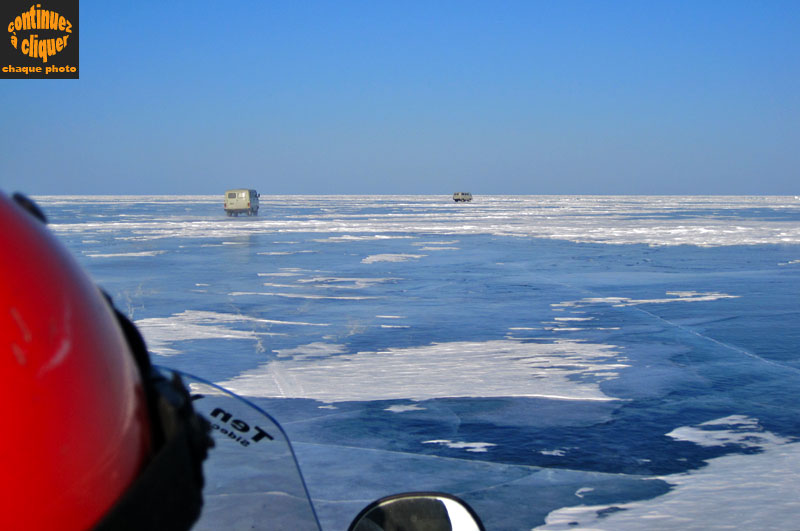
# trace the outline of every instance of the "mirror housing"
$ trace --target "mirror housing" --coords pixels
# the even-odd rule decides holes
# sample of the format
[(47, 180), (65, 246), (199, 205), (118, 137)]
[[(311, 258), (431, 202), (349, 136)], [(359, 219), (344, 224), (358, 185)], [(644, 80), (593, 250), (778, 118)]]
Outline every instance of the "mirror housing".
[(453, 495), (435, 492), (410, 492), (382, 498), (370, 504), (358, 514), (349, 527), (347, 531), (485, 531), (484, 526), (475, 512), (467, 503)]

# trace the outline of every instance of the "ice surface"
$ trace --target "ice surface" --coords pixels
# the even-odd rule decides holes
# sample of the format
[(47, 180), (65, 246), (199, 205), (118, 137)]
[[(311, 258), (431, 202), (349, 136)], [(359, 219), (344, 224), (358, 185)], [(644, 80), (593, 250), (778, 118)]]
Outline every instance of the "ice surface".
[(362, 507), (379, 496), (410, 490), (444, 490), (466, 499), (485, 520), (487, 529), (786, 529), (800, 518), (792, 487), (800, 480), (800, 407), (796, 398), (800, 388), (800, 203), (793, 197), (659, 197), (477, 196), (470, 204), (455, 204), (446, 196), (270, 196), (264, 191), (258, 217), (226, 218), (217, 196), (37, 197), (57, 234), (142, 331), (156, 361), (226, 385), (276, 415), (292, 438), (324, 529), (343, 529)]
[[(436, 196), (289, 196), (273, 199), (265, 197), (262, 203), (262, 215), (257, 218), (218, 220), (151, 218), (144, 216), (115, 216), (105, 221), (70, 223), (55, 221), (54, 229), (61, 232), (80, 232), (88, 230), (136, 230), (138, 239), (187, 238), (222, 238), (266, 231), (332, 233), (324, 241), (344, 243), (398, 237), (387, 233), (478, 234), (547, 238), (578, 242), (596, 242), (612, 244), (685, 245), (717, 246), (728, 245), (800, 244), (800, 230), (794, 218), (799, 203), (792, 197), (742, 197), (708, 196), (676, 197), (584, 196), (485, 196), (466, 205), (456, 205)], [(51, 206), (71, 204), (102, 206), (219, 204), (217, 196), (146, 196), (96, 197), (36, 197)], [(278, 202), (292, 204), (306, 213), (278, 218), (269, 217), (270, 210), (279, 206)], [(739, 214), (748, 211), (766, 214), (757, 219)], [(386, 201), (391, 201), (398, 212), (386, 212)], [(320, 209), (321, 205), (331, 206), (328, 210)]]

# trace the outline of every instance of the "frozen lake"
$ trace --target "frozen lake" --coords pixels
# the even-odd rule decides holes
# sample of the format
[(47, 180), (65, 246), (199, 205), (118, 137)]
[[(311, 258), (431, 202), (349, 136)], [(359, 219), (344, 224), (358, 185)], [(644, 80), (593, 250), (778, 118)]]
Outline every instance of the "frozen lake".
[(490, 530), (555, 529), (772, 529), (795, 527), (800, 511), (795, 489), (800, 477), (800, 200), (793, 197), (677, 197), (477, 196), (471, 204), (455, 204), (447, 196), (262, 196), (260, 216), (226, 218), (220, 196), (37, 197), (57, 234), (142, 331), (157, 363), (209, 379), (257, 403), (280, 421), (291, 438), (324, 530), (343, 529), (364, 505), (382, 495), (411, 490), (443, 490), (469, 501)]

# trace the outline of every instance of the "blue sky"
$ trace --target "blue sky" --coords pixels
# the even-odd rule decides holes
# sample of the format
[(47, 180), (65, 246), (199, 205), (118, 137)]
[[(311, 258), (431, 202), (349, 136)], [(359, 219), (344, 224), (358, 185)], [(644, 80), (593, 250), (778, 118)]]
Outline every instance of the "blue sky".
[(800, 194), (800, 1), (709, 1), (390, 1), (138, 2), (115, 3), (80, 0), (80, 80), (0, 80), (0, 189), (38, 194), (215, 194), (229, 187), (254, 187), (267, 194), (315, 193), (450, 194), (457, 190), (486, 194)]

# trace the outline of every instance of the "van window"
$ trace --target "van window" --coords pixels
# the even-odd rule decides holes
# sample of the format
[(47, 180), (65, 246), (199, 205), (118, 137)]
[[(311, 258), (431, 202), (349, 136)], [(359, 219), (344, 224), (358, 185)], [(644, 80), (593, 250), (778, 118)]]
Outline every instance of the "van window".
[(245, 198), (245, 192), (240, 192), (239, 195), (240, 198)]
[(236, 193), (232, 192), (233, 193), (228, 193), (228, 198), (231, 199), (235, 199), (236, 197)]

